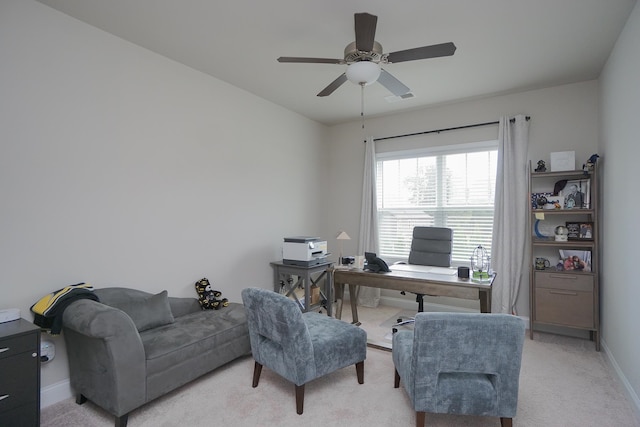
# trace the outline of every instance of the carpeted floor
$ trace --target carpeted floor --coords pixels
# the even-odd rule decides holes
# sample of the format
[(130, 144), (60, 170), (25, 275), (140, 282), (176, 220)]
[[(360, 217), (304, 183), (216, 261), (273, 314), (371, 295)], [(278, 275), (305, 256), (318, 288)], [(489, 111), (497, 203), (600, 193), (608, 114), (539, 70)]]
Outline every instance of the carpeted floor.
[[(304, 415), (297, 415), (295, 409), (294, 386), (265, 368), (258, 387), (252, 388), (253, 359), (248, 357), (237, 360), (131, 413), (128, 427), (211, 426), (275, 426), (279, 427), (322, 426), (415, 426), (415, 418), (403, 388), (393, 389), (393, 365), (390, 352), (369, 347), (365, 367), (365, 384), (357, 384), (355, 368), (347, 368), (313, 381), (306, 386)], [(548, 334), (535, 334), (535, 340), (525, 339), (520, 385), (518, 412), (513, 425), (536, 427), (563, 427), (640, 426), (619, 381), (610, 368), (602, 352), (595, 352), (593, 342)], [(89, 401), (81, 406), (69, 399), (42, 410), (41, 426), (87, 427), (114, 426), (114, 419)], [(375, 339), (383, 339), (389, 329), (379, 326), (398, 312), (398, 307), (359, 310), (363, 328)], [(427, 426), (499, 426), (498, 418), (440, 415), (427, 415)], [(352, 320), (346, 306), (343, 319)]]

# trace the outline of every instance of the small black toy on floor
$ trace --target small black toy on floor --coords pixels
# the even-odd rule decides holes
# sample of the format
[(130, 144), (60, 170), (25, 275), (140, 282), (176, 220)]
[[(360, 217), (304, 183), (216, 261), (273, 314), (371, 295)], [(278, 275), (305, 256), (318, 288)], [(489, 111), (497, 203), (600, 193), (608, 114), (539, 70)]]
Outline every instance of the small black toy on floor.
[(196, 291), (198, 295), (198, 300), (200, 304), (203, 309), (213, 309), (217, 310), (221, 308), (229, 305), (227, 298), (220, 298), (222, 294), (221, 292), (213, 289), (210, 283), (207, 278), (203, 278), (198, 281), (195, 284)]

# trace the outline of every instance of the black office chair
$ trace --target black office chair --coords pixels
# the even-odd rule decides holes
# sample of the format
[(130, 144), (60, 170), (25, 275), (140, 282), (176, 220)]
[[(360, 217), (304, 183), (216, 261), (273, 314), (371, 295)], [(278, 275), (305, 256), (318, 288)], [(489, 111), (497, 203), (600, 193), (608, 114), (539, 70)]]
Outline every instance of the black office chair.
[[(408, 264), (443, 267), (451, 267), (451, 262), (452, 244), (453, 230), (449, 228), (437, 227), (422, 227), (418, 226), (413, 228), (413, 237), (407, 265)], [(423, 313), (424, 307), (423, 294), (416, 294), (416, 301), (418, 304), (418, 311)]]

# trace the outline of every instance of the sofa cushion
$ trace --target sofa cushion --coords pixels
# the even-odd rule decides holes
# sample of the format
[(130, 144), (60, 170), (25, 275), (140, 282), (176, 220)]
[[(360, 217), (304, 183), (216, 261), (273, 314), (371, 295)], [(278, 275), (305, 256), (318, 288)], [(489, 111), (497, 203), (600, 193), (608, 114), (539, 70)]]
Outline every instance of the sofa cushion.
[(230, 305), (219, 310), (206, 310), (186, 315), (176, 318), (174, 323), (146, 331), (140, 334), (145, 351), (145, 355), (147, 362), (147, 377), (168, 369), (173, 366), (198, 357), (211, 350), (220, 351), (231, 351), (222, 349), (230, 343), (239, 339), (249, 348), (248, 329), (245, 310), (241, 304), (231, 302)]
[(122, 299), (116, 302), (112, 301), (110, 305), (123, 311), (132, 319), (139, 332), (175, 322), (169, 303), (167, 290), (165, 290), (157, 294), (140, 293), (136, 294), (130, 293), (126, 299)]

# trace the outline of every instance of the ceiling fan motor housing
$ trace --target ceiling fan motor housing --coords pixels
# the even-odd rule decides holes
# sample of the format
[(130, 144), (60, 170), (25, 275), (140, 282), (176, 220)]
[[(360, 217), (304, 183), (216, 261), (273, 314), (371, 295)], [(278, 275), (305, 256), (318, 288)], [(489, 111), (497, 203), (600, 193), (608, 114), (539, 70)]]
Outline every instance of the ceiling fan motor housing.
[(369, 61), (379, 63), (384, 61), (383, 49), (380, 43), (374, 41), (373, 46), (373, 50), (369, 52), (361, 51), (357, 50), (355, 41), (346, 46), (344, 53), (344, 61), (349, 64), (356, 62), (365, 61)]

